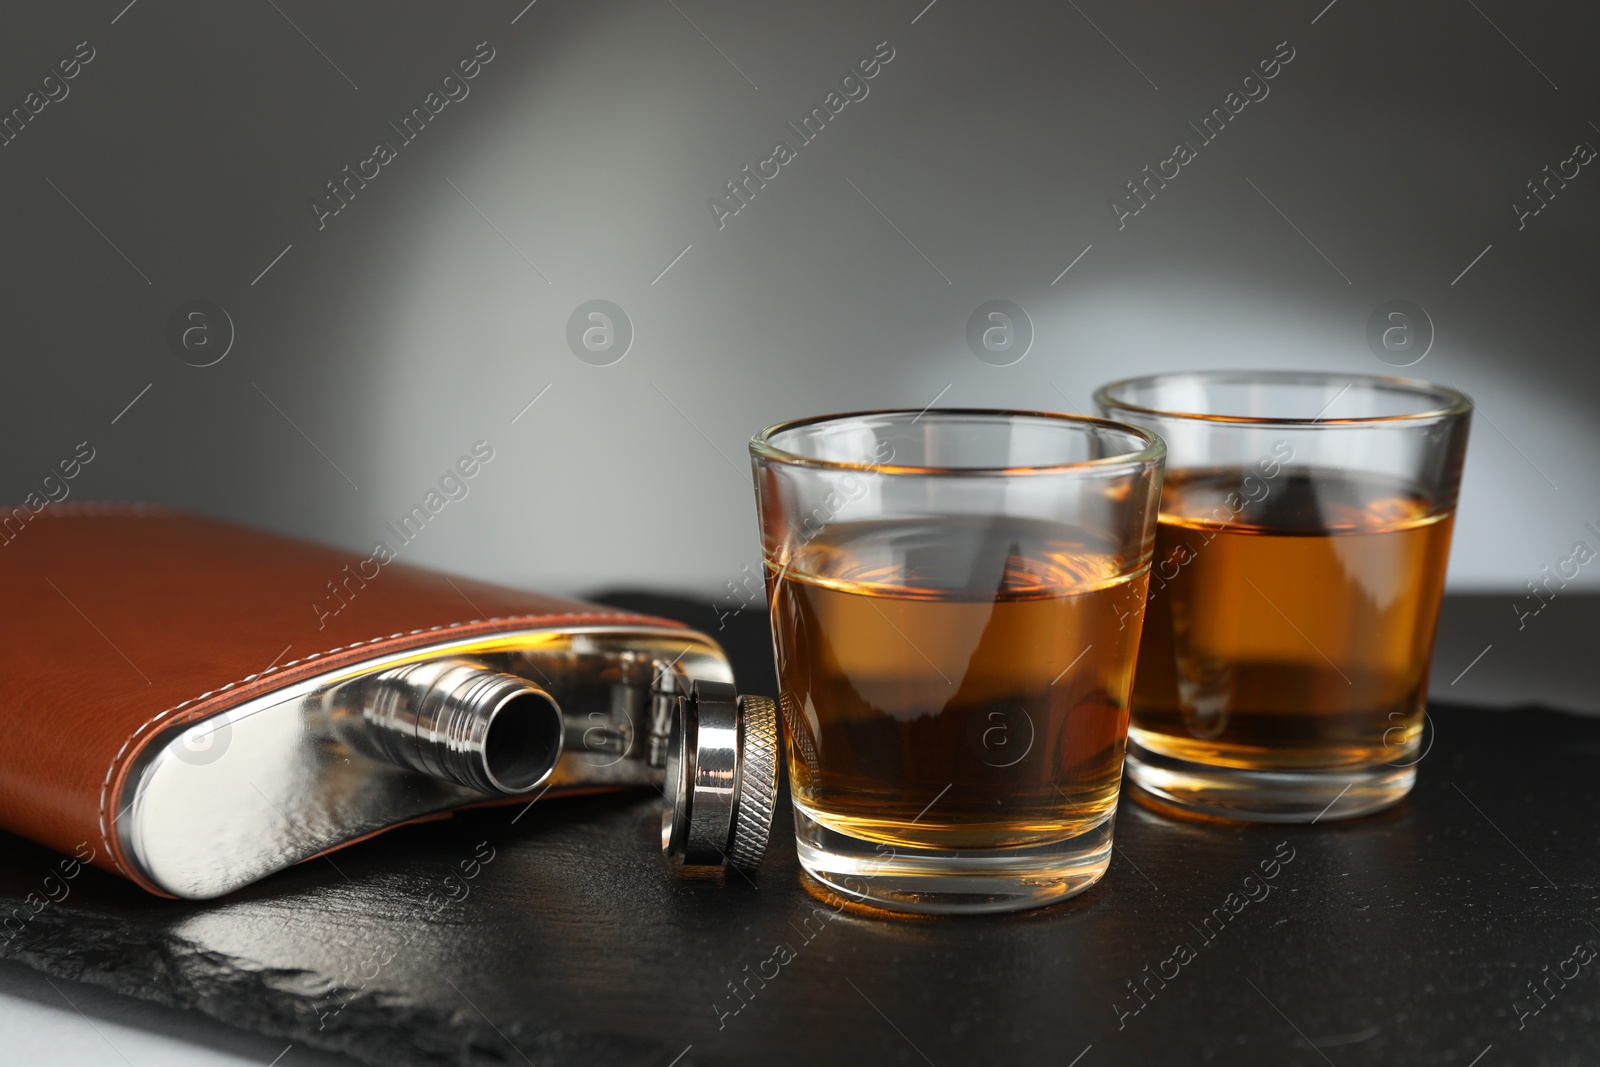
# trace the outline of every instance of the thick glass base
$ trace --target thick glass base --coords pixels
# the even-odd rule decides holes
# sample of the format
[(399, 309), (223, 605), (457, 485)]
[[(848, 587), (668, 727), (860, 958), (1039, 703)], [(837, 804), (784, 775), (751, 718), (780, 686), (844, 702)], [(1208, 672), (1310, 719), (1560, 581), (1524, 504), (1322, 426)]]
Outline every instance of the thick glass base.
[(901, 911), (940, 914), (970, 914), (1016, 911), (1049, 905), (1089, 888), (1102, 877), (1110, 862), (1112, 850), (1112, 819), (1110, 814), (1088, 831), (1058, 842), (1036, 845), (960, 851), (892, 845), (845, 835), (822, 824), (798, 802), (794, 805), (798, 855), (801, 865), (814, 879), (853, 901)]
[(1320, 771), (1268, 771), (1203, 764), (1161, 755), (1141, 746), (1130, 735), (1125, 757), (1125, 780), (1172, 807), (1209, 816), (1246, 821), (1282, 823), (1312, 823), (1348, 819), (1376, 812), (1397, 803), (1411, 791), (1416, 778), (1415, 763), (1400, 767), (1388, 765)]

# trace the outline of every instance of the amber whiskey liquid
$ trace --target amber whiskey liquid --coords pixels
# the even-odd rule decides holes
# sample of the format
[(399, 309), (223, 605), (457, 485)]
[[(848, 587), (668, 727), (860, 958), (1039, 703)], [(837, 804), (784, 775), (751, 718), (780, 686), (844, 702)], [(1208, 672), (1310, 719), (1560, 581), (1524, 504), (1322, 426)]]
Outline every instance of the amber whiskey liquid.
[(903, 859), (919, 850), (1018, 850), (1069, 840), (1107, 822), (1117, 799), (1146, 570), (1119, 557), (1108, 543), (1071, 528), (1012, 518), (848, 523), (825, 528), (768, 575), (792, 793), (798, 818), (849, 839), (874, 843), (877, 856)]
[[(1416, 759), (1433, 640), (1454, 515), (1408, 485), (1375, 477), (1284, 467), (1272, 478), (1231, 470), (1170, 471), (1166, 477), (1136, 682), (1131, 735), (1134, 757), (1263, 772), (1327, 772), (1332, 789), (1359, 769), (1408, 766)], [(1182, 774), (1165, 784), (1169, 797), (1184, 801)]]

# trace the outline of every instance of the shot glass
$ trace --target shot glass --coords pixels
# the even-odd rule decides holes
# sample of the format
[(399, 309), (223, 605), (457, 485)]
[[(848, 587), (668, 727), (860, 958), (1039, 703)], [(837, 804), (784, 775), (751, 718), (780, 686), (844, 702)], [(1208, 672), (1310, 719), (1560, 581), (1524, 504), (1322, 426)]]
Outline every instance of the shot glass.
[(1169, 450), (1134, 696), (1126, 769), (1133, 782), (1160, 802), (1205, 814), (1253, 821), (1310, 822), (1358, 816), (1396, 803), (1412, 789), (1420, 750), (1429, 667), (1470, 420), (1471, 402), (1454, 389), (1413, 380), (1348, 374), (1250, 371), (1159, 375), (1110, 383), (1095, 393), (1101, 413), (1157, 431)]
[(1109, 865), (1140, 619), (1153, 543), (1164, 448), (1156, 434), (1104, 420), (1046, 413), (948, 410), (862, 412), (790, 422), (757, 433), (751, 443), (799, 858), (810, 877), (850, 899), (893, 909), (941, 913), (1004, 911), (1049, 904), (1093, 885)]

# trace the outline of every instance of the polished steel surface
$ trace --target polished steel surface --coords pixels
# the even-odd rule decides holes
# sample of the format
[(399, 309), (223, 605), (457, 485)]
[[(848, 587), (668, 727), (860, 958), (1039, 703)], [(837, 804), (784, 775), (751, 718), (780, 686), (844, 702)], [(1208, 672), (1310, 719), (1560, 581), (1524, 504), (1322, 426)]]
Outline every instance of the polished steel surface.
[(371, 678), (363, 708), (364, 736), (372, 740), (374, 751), (401, 766), (487, 793), (516, 794), (531, 791), (552, 773), (563, 750), (564, 721), (560, 707), (545, 690), (521, 678), (485, 669), (470, 661), (448, 659), (410, 664)]
[(667, 794), (670, 800), (662, 815), (662, 845), (665, 855), (687, 866), (719, 867), (730, 865), (751, 872), (759, 866), (768, 842), (777, 798), (779, 729), (775, 705), (768, 697), (737, 696), (731, 685), (697, 680), (688, 695), (679, 699), (671, 719), (667, 761)]
[(695, 720), (686, 700), (672, 702), (669, 715), (669, 736), (666, 748), (664, 797), (667, 801), (662, 810), (661, 841), (663, 853), (670, 859), (681, 862), (686, 851), (690, 809), (693, 797), (691, 782), (693, 773)]
[(735, 691), (730, 684), (696, 681), (690, 705), (694, 710), (696, 721), (693, 768), (689, 776), (688, 829), (682, 858), (686, 865), (709, 866), (725, 864), (738, 788), (738, 714)]
[(661, 627), (597, 627), (512, 631), (489, 638), (447, 641), (301, 682), (201, 721), (171, 728), (151, 742), (130, 772), (118, 801), (116, 825), (126, 856), (155, 884), (178, 897), (201, 898), (221, 895), (285, 867), (381, 829), (491, 798), (486, 792), (415, 770), (375, 753), (366, 707), (377, 675), (446, 658), (528, 683), (563, 710), (566, 750), (543, 787), (661, 783), (662, 772), (648, 763), (654, 681), (669, 676), (680, 693), (699, 681), (731, 686), (732, 670), (715, 642), (694, 632)]

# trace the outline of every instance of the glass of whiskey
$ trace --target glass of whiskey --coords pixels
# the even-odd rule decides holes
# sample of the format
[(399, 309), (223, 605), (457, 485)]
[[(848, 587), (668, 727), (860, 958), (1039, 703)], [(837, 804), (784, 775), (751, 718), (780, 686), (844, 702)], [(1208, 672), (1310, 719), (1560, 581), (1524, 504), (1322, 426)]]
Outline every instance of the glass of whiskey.
[(1046, 413), (945, 409), (847, 414), (785, 423), (760, 432), (751, 445), (799, 858), (809, 876), (847, 899), (896, 910), (941, 913), (1004, 911), (1046, 905), (1094, 885), (1109, 864), (1140, 621), (1155, 531), (1164, 445), (1148, 431), (1100, 419)]
[(1413, 380), (1348, 374), (1250, 371), (1170, 374), (1114, 382), (1095, 393), (1101, 414), (1149, 428), (1165, 438), (1169, 451), (1134, 692), (1126, 768), (1131, 779), (1156, 805), (1248, 821), (1313, 822), (1359, 816), (1396, 803), (1413, 788), (1422, 742), (1427, 681), (1471, 413), (1471, 402), (1457, 390)]

